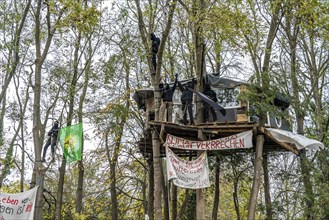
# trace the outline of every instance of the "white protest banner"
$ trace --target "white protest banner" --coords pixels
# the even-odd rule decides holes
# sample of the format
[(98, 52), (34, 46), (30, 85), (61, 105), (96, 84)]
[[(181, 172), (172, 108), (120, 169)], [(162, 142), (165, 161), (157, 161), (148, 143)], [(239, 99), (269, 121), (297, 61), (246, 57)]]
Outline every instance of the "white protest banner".
[(252, 130), (251, 130), (244, 132), (218, 139), (206, 141), (197, 141), (189, 140), (178, 137), (168, 134), (166, 138), (165, 146), (172, 147), (170, 148), (175, 148), (189, 150), (215, 150), (234, 149), (249, 148), (253, 147), (252, 140)]
[(186, 161), (180, 158), (168, 147), (166, 147), (166, 151), (167, 171), (168, 181), (172, 179), (173, 183), (177, 186), (185, 188), (194, 189), (205, 188), (210, 186), (207, 153), (203, 152), (196, 160), (190, 161)]
[(9, 194), (1, 192), (0, 193), (0, 220), (33, 220), (33, 218), (35, 203), (36, 195), (38, 187), (36, 187), (22, 193), (14, 194)]

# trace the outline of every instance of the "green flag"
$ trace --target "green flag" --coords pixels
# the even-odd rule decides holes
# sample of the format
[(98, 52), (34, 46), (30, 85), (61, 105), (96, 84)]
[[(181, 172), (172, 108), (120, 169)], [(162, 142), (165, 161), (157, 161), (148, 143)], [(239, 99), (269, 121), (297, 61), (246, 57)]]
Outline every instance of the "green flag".
[(60, 129), (60, 143), (62, 147), (66, 161), (68, 162), (79, 161), (81, 160), (82, 148), (82, 123), (81, 123), (74, 125), (65, 127)]

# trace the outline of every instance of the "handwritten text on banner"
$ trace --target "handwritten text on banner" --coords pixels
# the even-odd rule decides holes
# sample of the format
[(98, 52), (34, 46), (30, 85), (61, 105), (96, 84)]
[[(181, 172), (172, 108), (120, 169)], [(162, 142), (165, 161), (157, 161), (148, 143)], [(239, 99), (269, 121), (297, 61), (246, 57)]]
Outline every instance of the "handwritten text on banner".
[(168, 180), (172, 180), (175, 185), (184, 188), (195, 189), (210, 187), (209, 174), (207, 155), (207, 152), (203, 152), (196, 160), (191, 161), (187, 161), (180, 158), (168, 147), (166, 147), (166, 156), (167, 172)]
[(35, 204), (35, 200), (38, 187), (36, 187), (22, 193), (14, 194), (9, 194), (1, 192), (0, 193), (0, 219), (3, 220), (32, 220), (33, 218)]

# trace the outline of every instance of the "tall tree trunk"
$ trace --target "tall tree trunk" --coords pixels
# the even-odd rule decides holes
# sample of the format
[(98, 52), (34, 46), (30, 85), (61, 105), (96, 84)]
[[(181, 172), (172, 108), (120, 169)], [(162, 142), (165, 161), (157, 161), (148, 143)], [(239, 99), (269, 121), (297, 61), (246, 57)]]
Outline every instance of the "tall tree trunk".
[[(284, 27), (285, 32), (288, 39), (290, 52), (290, 60), (291, 62), (290, 67), (292, 86), (292, 101), (294, 110), (296, 115), (297, 129), (297, 133), (304, 136), (304, 116), (303, 103), (300, 102), (299, 96), (300, 88), (298, 80), (297, 67), (297, 55), (296, 57), (297, 49), (297, 39), (299, 35), (300, 25), (301, 19), (298, 17), (294, 19), (295, 23), (292, 23), (292, 19), (288, 15)], [(305, 211), (307, 219), (313, 219), (314, 196), (309, 166), (309, 162), (306, 156), (302, 154), (300, 158), (300, 163), (302, 176), (302, 180), (305, 188)], [(300, 10), (299, 4), (290, 7), (296, 7), (295, 10)], [(310, 63), (316, 65), (314, 61)], [(316, 88), (315, 91), (319, 91)]]
[(41, 161), (41, 157), (42, 145), (40, 137), (40, 132), (42, 128), (40, 117), (41, 89), (41, 72), (43, 61), (41, 55), (41, 29), (40, 19), (42, 0), (37, 0), (37, 8), (35, 14), (35, 35), (36, 51), (35, 72), (34, 89), (33, 120), (33, 136), (34, 144), (35, 160), (36, 184), (39, 187), (37, 192), (34, 217), (36, 220), (42, 219), (42, 203), (43, 199), (44, 177), (45, 171)]
[(3, 102), (1, 102), (1, 107), (0, 122), (0, 146), (2, 146), (4, 142), (4, 138), (3, 134), (4, 130), (4, 118), (6, 110), (6, 93), (5, 93), (3, 98)]
[(235, 210), (237, 218), (235, 219), (239, 220), (241, 219), (239, 207), (238, 192), (238, 179), (234, 178), (233, 187), (234, 187), (233, 192), (233, 198)]
[(313, 186), (312, 182), (310, 178), (311, 174), (311, 168), (310, 170), (311, 165), (307, 158), (305, 154), (302, 153), (300, 156), (301, 170), (303, 183), (305, 188), (305, 197), (304, 195), (305, 203), (305, 212), (307, 220), (313, 220), (314, 218), (313, 213), (314, 215), (314, 199)]
[(149, 167), (148, 180), (148, 204), (147, 215), (148, 215), (150, 220), (154, 220), (154, 185), (154, 176), (153, 157), (151, 157), (147, 159), (148, 167)]
[[(43, 196), (44, 182), (45, 168), (42, 164), (41, 160), (42, 142), (43, 139), (40, 135), (44, 133), (44, 129), (41, 123), (41, 113), (40, 109), (41, 97), (41, 76), (42, 66), (47, 56), (56, 28), (51, 26), (50, 12), (49, 5), (46, 5), (46, 12), (47, 28), (46, 43), (45, 41), (43, 52), (41, 52), (41, 46), (42, 44), (41, 39), (45, 38), (45, 36), (41, 37), (41, 15), (41, 11), (43, 4), (43, 0), (38, 0), (37, 3), (36, 9), (34, 13), (35, 19), (35, 46), (36, 50), (35, 69), (34, 89), (33, 110), (33, 136), (35, 159), (34, 169), (35, 173), (35, 184), (39, 187), (36, 198), (34, 218), (38, 220), (42, 218), (42, 208)], [(60, 19), (64, 11), (63, 10), (59, 13), (57, 23)]]
[[(200, 1), (193, 1), (193, 16), (195, 17), (196, 21), (194, 25), (194, 40), (196, 60), (196, 64), (195, 69), (196, 67), (197, 89), (198, 91), (202, 91), (203, 87), (202, 83), (205, 71), (205, 50), (203, 24), (204, 18), (203, 18), (205, 7), (205, 2), (202, 0)], [(206, 218), (206, 198), (204, 189), (196, 189), (196, 214), (198, 220), (202, 220)], [(196, 123), (203, 123), (203, 116), (202, 112), (201, 99), (197, 96), (196, 111), (197, 112), (196, 119)], [(199, 133), (197, 137), (201, 140), (206, 140), (205, 134)], [(198, 150), (197, 155), (200, 156), (203, 152)]]
[[(206, 198), (205, 189), (197, 189), (196, 192), (196, 218), (199, 220), (205, 220), (206, 218)], [(206, 136), (199, 130), (198, 134), (198, 138), (203, 141), (206, 140)], [(198, 157), (204, 152), (202, 151), (198, 151), (197, 154)]]
[[(67, 126), (71, 126), (72, 124), (73, 117), (74, 113), (74, 100), (76, 91), (76, 87), (78, 78), (78, 61), (79, 53), (81, 38), (81, 34), (79, 31), (76, 41), (74, 49), (73, 62), (73, 74), (69, 90), (69, 95), (68, 93), (69, 101), (69, 109), (67, 117)], [(55, 219), (57, 220), (61, 220), (62, 218), (62, 203), (64, 186), (66, 167), (66, 160), (63, 154), (61, 165), (59, 169), (59, 179), (57, 193), (56, 198)]]
[[(86, 96), (87, 90), (89, 83), (89, 76), (91, 72), (91, 65), (92, 53), (91, 42), (89, 38), (88, 43), (88, 49), (89, 47), (88, 54), (86, 67), (85, 74), (85, 81), (82, 93), (80, 96), (79, 102), (78, 117), (79, 123), (83, 123), (83, 118), (82, 120), (83, 114), (83, 104)], [(75, 209), (77, 213), (81, 214), (82, 208), (83, 190), (84, 172), (83, 159), (84, 139), (84, 135), (82, 135), (83, 140), (82, 142), (81, 157), (81, 161), (78, 161), (78, 170), (79, 168), (78, 177), (78, 184), (76, 194), (76, 205)]]
[(172, 219), (176, 220), (177, 218), (177, 207), (178, 209), (177, 203), (177, 199), (178, 187), (174, 184), (171, 183), (171, 198), (172, 210), (171, 219)]
[[(260, 133), (257, 134), (256, 141), (256, 155), (254, 167), (254, 173), (252, 189), (250, 198), (249, 202), (248, 213), (248, 219), (251, 220), (255, 219), (255, 214), (260, 181), (261, 180), (260, 176), (262, 167), (262, 161), (264, 142), (264, 135), (262, 132), (264, 126), (267, 119), (266, 112), (261, 112), (259, 118), (258, 130)], [(263, 65), (261, 73), (260, 85), (264, 92), (266, 88), (270, 88), (270, 77), (269, 73), (270, 67), (270, 62), (272, 50), (272, 45), (276, 35), (281, 18), (280, 15), (282, 0), (273, 3), (273, 11), (265, 47)], [(265, 100), (260, 100), (258, 101), (262, 102)]]
[(116, 189), (116, 167), (119, 150), (118, 142), (116, 140), (115, 147), (112, 158), (111, 159), (110, 152), (108, 142), (108, 137), (106, 137), (106, 145), (107, 153), (110, 164), (110, 177), (111, 181), (110, 183), (111, 201), (111, 205), (110, 203), (111, 211), (111, 219), (116, 220), (118, 220), (118, 205)]
[(197, 216), (197, 199), (196, 190), (193, 190), (188, 194), (186, 206), (186, 219), (197, 220), (199, 220)]
[[(57, 220), (61, 220), (62, 218), (61, 207), (62, 209), (62, 200), (63, 196), (64, 182), (66, 166), (66, 160), (63, 154), (62, 160), (61, 167), (60, 165), (59, 172), (59, 176), (58, 187), (56, 195), (56, 199), (55, 214), (55, 219)], [(67, 123), (67, 126), (70, 126), (71, 124), (72, 123)]]
[(266, 214), (266, 218), (267, 220), (271, 220), (273, 219), (272, 214), (272, 205), (270, 191), (270, 183), (268, 165), (268, 154), (265, 152), (263, 155), (263, 163), (264, 181), (265, 201)]
[[(149, 54), (148, 59), (148, 63), (151, 79), (154, 90), (154, 100), (155, 120), (159, 120), (159, 110), (161, 97), (159, 89), (160, 77), (162, 63), (163, 53), (168, 36), (171, 28), (172, 22), (173, 17), (177, 2), (177, 0), (172, 0), (169, 4), (169, 11), (166, 24), (163, 32), (157, 56), (157, 61), (156, 74), (151, 74), (154, 72), (152, 63), (151, 58), (148, 40), (149, 39), (149, 35), (146, 30), (142, 11), (140, 5), (140, 0), (134, 0), (137, 8), (137, 12), (139, 29), (144, 47), (146, 53)], [(158, 133), (154, 130), (152, 133), (152, 143), (154, 174), (154, 211), (155, 219), (162, 219), (162, 200), (161, 198), (163, 194), (162, 185), (162, 165), (160, 155), (160, 146), (161, 146)], [(152, 28), (149, 33), (153, 32)]]
[(169, 184), (166, 184), (166, 181), (164, 173), (162, 176), (163, 176), (162, 182), (163, 192), (164, 209), (164, 218), (162, 219), (166, 220), (170, 220), (169, 205)]
[(212, 215), (212, 220), (216, 220), (219, 218), (217, 218), (219, 207), (219, 201), (220, 189), (219, 185), (220, 171), (220, 159), (218, 155), (216, 155), (216, 159), (215, 174), (214, 194), (214, 199)]
[[(180, 209), (178, 213), (177, 220), (179, 219), (183, 219), (183, 216), (186, 211), (189, 199), (190, 199), (190, 193), (189, 189), (185, 189), (185, 194), (184, 199), (181, 206), (180, 205)], [(192, 218), (192, 219), (196, 219), (194, 218), (196, 217)]]
[(255, 219), (255, 215), (257, 200), (261, 178), (262, 157), (263, 152), (264, 136), (263, 134), (258, 134), (256, 138), (256, 156), (254, 166), (254, 173), (253, 182), (250, 199), (249, 201), (248, 214), (248, 220), (253, 220)]
[(159, 136), (157, 132), (158, 131), (152, 131), (152, 135), (153, 155), (154, 177), (154, 211), (155, 219), (163, 219), (162, 214), (162, 191), (163, 193), (162, 186), (162, 178), (163, 180), (162, 173), (162, 167), (160, 155), (160, 145)]

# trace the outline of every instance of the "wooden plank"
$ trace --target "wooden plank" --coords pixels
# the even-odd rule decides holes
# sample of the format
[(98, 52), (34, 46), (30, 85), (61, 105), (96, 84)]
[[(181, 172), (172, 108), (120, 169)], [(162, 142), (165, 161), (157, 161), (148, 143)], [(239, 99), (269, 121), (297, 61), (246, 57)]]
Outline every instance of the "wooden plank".
[(237, 121), (240, 122), (244, 121), (247, 122), (248, 120), (248, 116), (245, 114), (237, 114)]

